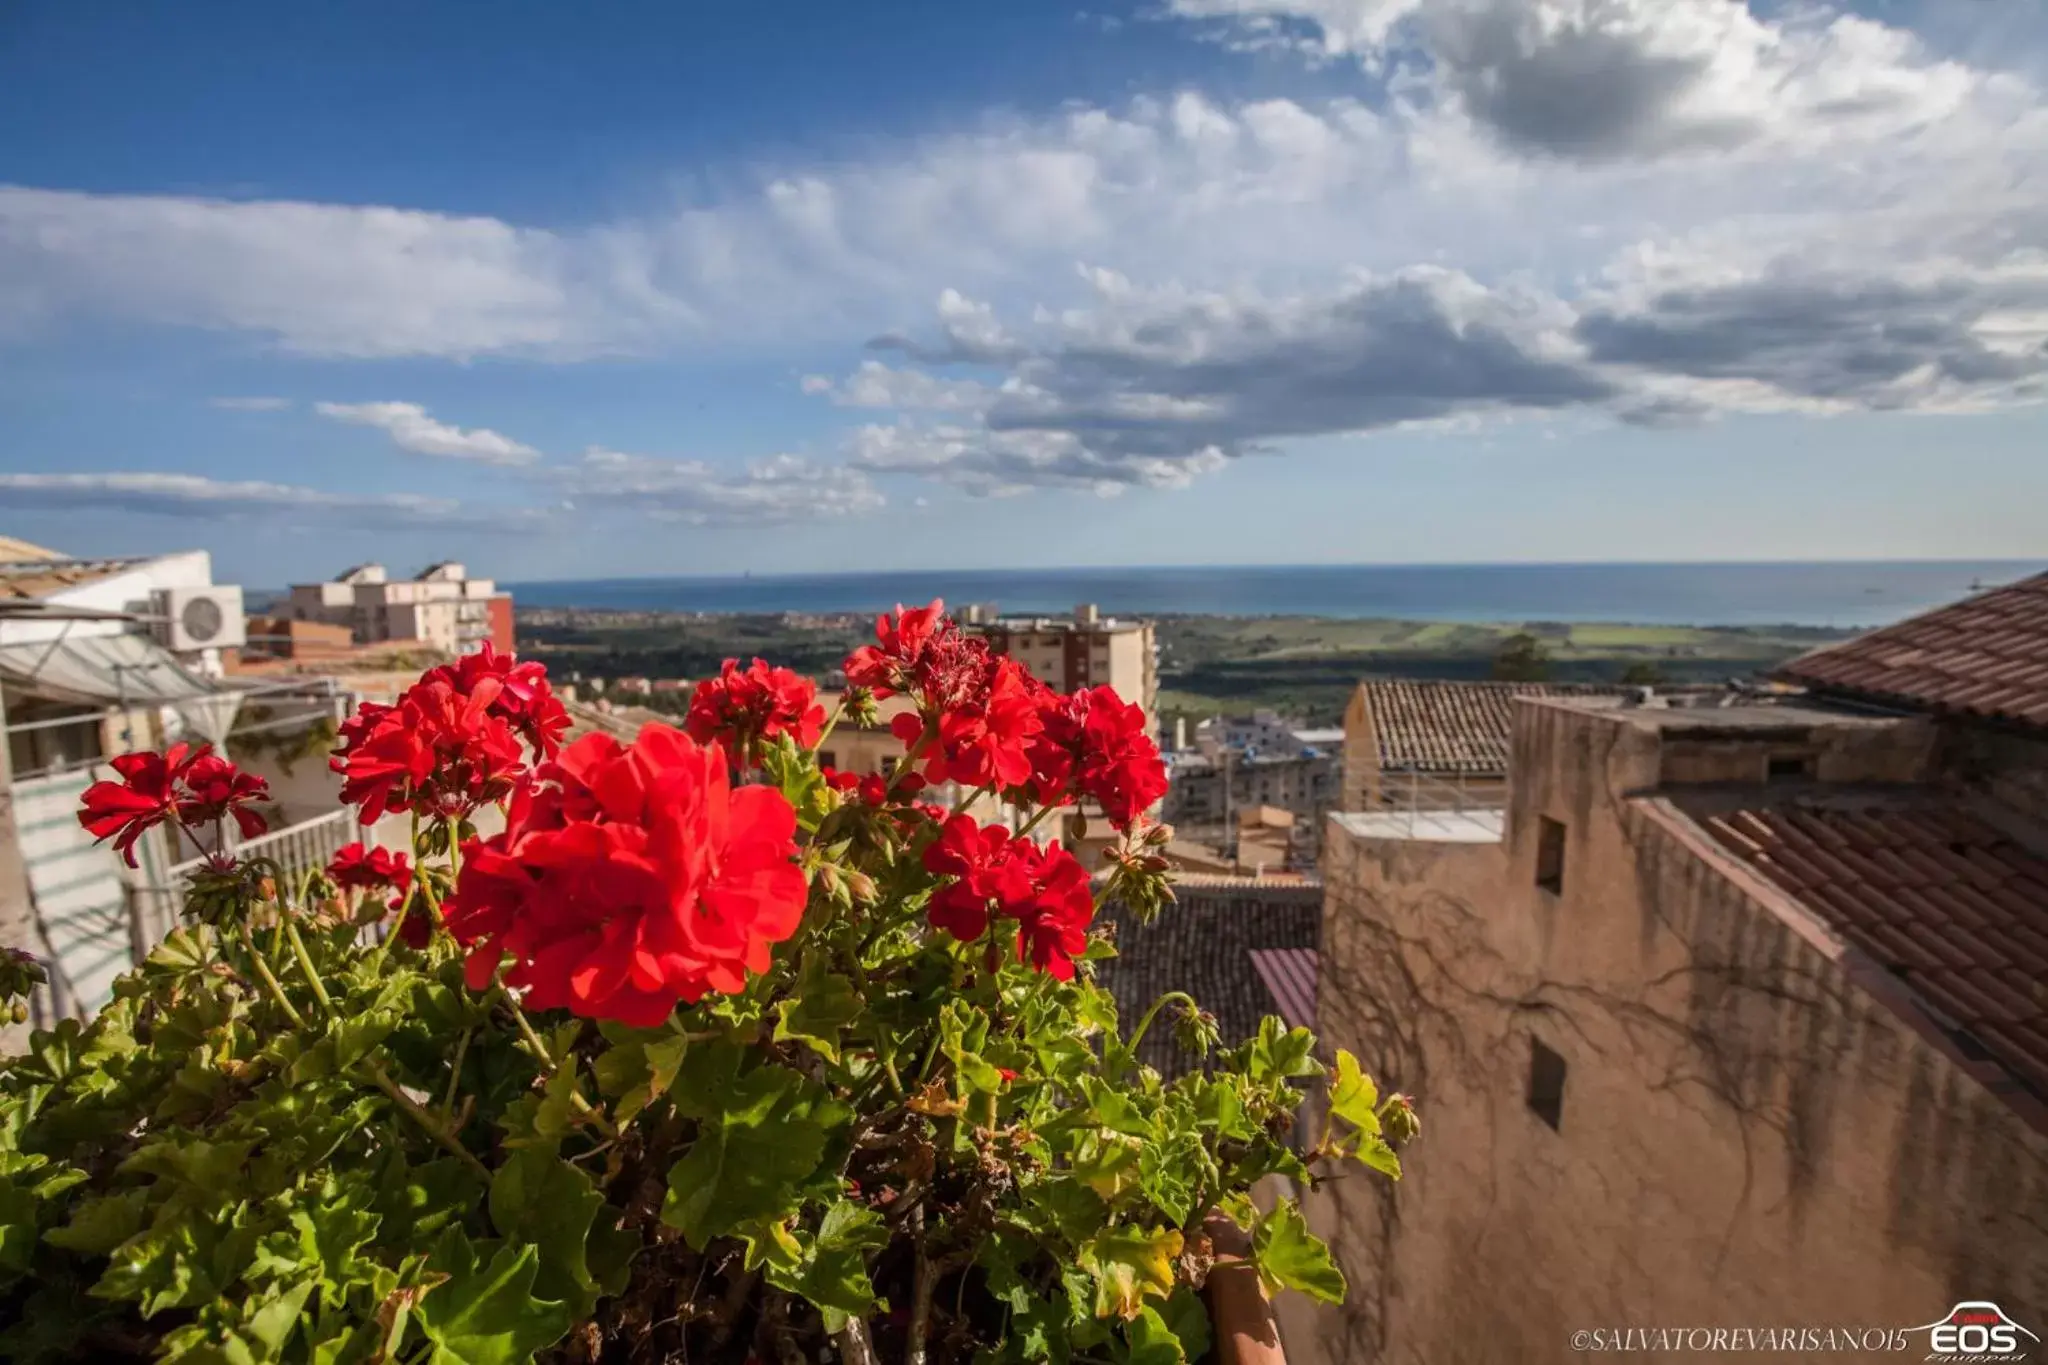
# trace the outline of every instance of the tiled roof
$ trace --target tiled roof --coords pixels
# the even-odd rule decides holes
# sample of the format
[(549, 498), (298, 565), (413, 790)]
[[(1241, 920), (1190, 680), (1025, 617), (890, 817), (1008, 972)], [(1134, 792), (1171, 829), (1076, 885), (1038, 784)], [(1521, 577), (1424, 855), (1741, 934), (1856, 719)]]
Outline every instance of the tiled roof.
[(2048, 728), (2048, 573), (2003, 586), (1798, 658), (1783, 667), (1783, 676), (1816, 689)]
[(1502, 773), (1506, 772), (1514, 702), (1519, 697), (1562, 697), (1616, 695), (1624, 689), (1603, 685), (1480, 681), (1368, 680), (1359, 684), (1373, 724), (1381, 770), (1414, 770), (1432, 773)]
[(1291, 1027), (1315, 1028), (1318, 968), (1318, 951), (1311, 948), (1250, 949), (1249, 955), (1254, 969), (1272, 997), (1276, 1013)]
[(28, 601), (40, 599), (60, 591), (104, 578), (128, 568), (141, 561), (132, 559), (94, 560), (24, 560), (0, 562), (0, 599)]
[[(1147, 926), (1113, 900), (1104, 907), (1101, 919), (1113, 925), (1118, 956), (1099, 965), (1098, 976), (1114, 997), (1125, 1036), (1162, 993), (1184, 990), (1216, 1018), (1223, 1046), (1232, 1047), (1255, 1034), (1260, 1019), (1276, 1012), (1273, 996), (1253, 964), (1252, 951), (1279, 948), (1314, 950), (1320, 937), (1321, 884), (1303, 879), (1182, 878), (1175, 881), (1177, 899)], [(1161, 1017), (1139, 1047), (1142, 1060), (1171, 1078), (1187, 1069), (1188, 1055), (1177, 1047), (1169, 1018)]]
[(2042, 1098), (2048, 1100), (2048, 862), (1988, 822), (1951, 804), (1873, 797), (1852, 803), (1823, 799), (1694, 815), (1718, 841), (1909, 985), (1968, 1055), (1988, 1055)]

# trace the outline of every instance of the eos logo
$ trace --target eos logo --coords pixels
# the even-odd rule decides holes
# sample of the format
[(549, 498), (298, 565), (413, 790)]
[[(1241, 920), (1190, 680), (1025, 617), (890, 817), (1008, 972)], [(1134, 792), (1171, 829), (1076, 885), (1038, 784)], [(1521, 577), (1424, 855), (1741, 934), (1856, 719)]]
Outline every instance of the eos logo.
[(1987, 1301), (1969, 1301), (1957, 1304), (1945, 1318), (1912, 1330), (1929, 1332), (1929, 1360), (1964, 1362), (2023, 1361), (2040, 1341), (2038, 1334), (2012, 1320), (1997, 1304)]

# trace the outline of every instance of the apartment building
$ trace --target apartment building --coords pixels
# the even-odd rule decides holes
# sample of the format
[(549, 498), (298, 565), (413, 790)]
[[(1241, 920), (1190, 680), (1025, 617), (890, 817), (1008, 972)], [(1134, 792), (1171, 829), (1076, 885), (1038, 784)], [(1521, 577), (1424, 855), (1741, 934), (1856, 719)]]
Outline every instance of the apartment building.
[(382, 564), (357, 565), (327, 582), (291, 586), (286, 619), (348, 626), (355, 644), (414, 643), (443, 654), (475, 653), (486, 641), (508, 653), (514, 646), (512, 599), (489, 579), (469, 578), (462, 563), (446, 561), (432, 565), (411, 579), (391, 579)]
[(958, 617), (963, 628), (984, 638), (994, 650), (1016, 659), (1044, 683), (1063, 693), (1106, 684), (1127, 702), (1143, 707), (1154, 734), (1157, 730), (1157, 643), (1152, 622), (1104, 617), (1095, 604), (1077, 605), (1070, 619), (1000, 617), (988, 606), (967, 606)]
[(1401, 1182), (1333, 1181), (1310, 1198), (1310, 1223), (1329, 1240), (1354, 1290), (1347, 1305), (1283, 1323), (1291, 1362), (1566, 1362), (1582, 1358), (1590, 1330), (1628, 1325), (1809, 1327), (1880, 1334), (1829, 1349), (1845, 1359), (1929, 1347), (1909, 1330), (1945, 1320), (1958, 1301), (1990, 1301), (2046, 1336), (2048, 1299), (2048, 574), (1797, 660), (1784, 671), (1801, 695), (1721, 699), (1516, 695), (1500, 787), (1490, 802), (1411, 809), (1375, 803), (1330, 817), (1321, 867), (1326, 890), (1318, 952), (1317, 1029), (1325, 1046), (1353, 1049), (1387, 1087), (1414, 1093), (1427, 1126)]

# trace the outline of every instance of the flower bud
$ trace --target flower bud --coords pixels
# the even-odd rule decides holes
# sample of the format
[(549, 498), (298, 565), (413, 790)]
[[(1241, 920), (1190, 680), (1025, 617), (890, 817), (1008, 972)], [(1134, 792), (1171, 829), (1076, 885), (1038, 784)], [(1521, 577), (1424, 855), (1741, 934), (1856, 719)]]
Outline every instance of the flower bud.
[(1419, 1134), (1421, 1125), (1410, 1098), (1404, 1094), (1397, 1093), (1388, 1097), (1380, 1108), (1379, 1116), (1383, 1133), (1390, 1145), (1399, 1146), (1411, 1141)]

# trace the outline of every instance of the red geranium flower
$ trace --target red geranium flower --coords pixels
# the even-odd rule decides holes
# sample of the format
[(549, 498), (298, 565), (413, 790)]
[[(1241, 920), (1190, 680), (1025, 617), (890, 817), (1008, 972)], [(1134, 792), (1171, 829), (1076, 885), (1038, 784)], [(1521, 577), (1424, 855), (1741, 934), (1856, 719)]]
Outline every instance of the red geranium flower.
[(413, 872), (407, 856), (384, 847), (368, 848), (361, 842), (354, 842), (339, 849), (326, 869), (327, 877), (343, 890), (356, 889), (372, 890), (391, 889), (397, 897), (392, 904), (395, 909), (411, 886)]
[(542, 755), (553, 751), (568, 720), (537, 663), (511, 666), (508, 657), (489, 651), (429, 670), (391, 706), (368, 702), (339, 728), (342, 741), (329, 765), (343, 776), (342, 801), (360, 806), (359, 822), (370, 826), (387, 811), (412, 811), (431, 817), (458, 819), (508, 795), (526, 770), (522, 736)]
[(233, 816), (244, 839), (254, 838), (267, 830), (265, 817), (249, 807), (250, 803), (270, 800), (266, 779), (242, 772), (234, 763), (203, 748), (184, 770), (183, 781), (189, 795), (183, 817), (187, 824), (207, 823)]
[(242, 773), (233, 763), (213, 755), (209, 745), (192, 746), (178, 742), (161, 754), (152, 752), (120, 755), (109, 760), (120, 780), (96, 782), (83, 795), (79, 823), (98, 840), (114, 839), (113, 847), (131, 868), (138, 866), (133, 847), (145, 831), (167, 821), (188, 827), (234, 817), (244, 837), (253, 837), (265, 831), (267, 823), (248, 804), (270, 799), (265, 780)]
[(935, 599), (923, 608), (906, 608), (899, 604), (894, 615), (884, 614), (876, 620), (877, 645), (859, 647), (845, 660), (844, 669), (849, 684), (870, 689), (878, 699), (916, 686), (926, 662), (926, 654), (934, 639), (952, 626), (945, 618), (943, 600)]
[(923, 863), (928, 872), (953, 879), (933, 893), (926, 910), (930, 924), (970, 943), (988, 931), (993, 916), (1017, 922), (1011, 938), (1016, 957), (1061, 980), (1072, 979), (1074, 956), (1084, 950), (1095, 908), (1088, 873), (1070, 853), (1057, 845), (1043, 847), (1027, 839), (1016, 839), (1000, 826), (981, 826), (970, 816), (961, 813), (946, 820), (937, 839), (924, 850)]
[(547, 681), (545, 666), (537, 661), (516, 663), (512, 655), (500, 653), (487, 641), (480, 650), (428, 672), (427, 677), (444, 676), (459, 693), (475, 694), (486, 680), (494, 681), (500, 690), (490, 704), (494, 713), (507, 720), (539, 757), (553, 757), (571, 725), (569, 715)]
[(732, 788), (725, 754), (665, 725), (648, 724), (628, 749), (605, 734), (586, 735), (539, 768), (515, 798), (505, 832), (468, 850), (455, 894), (445, 905), (447, 928), (470, 949), (467, 971), (471, 987), (481, 990), (508, 956), (507, 984), (526, 990), (529, 1004), (642, 1027), (658, 1024), (681, 1002), (694, 1002), (710, 991), (735, 992), (770, 963), (769, 947), (793, 934), (803, 910), (807, 886), (795, 859), (796, 814), (778, 790), (764, 786)]
[(718, 742), (747, 765), (756, 761), (761, 743), (787, 733), (799, 747), (809, 748), (817, 743), (825, 720), (824, 708), (816, 703), (816, 685), (787, 668), (774, 667), (757, 657), (743, 670), (735, 659), (724, 660), (719, 677), (705, 680), (694, 689), (683, 728), (700, 744)]
[(1041, 731), (1030, 747), (1031, 775), (1022, 790), (1039, 804), (1060, 804), (1084, 794), (1100, 803), (1112, 824), (1125, 829), (1165, 794), (1170, 781), (1141, 707), (1124, 702), (1110, 687), (1100, 686), (1069, 695), (1048, 693), (1040, 700)]

